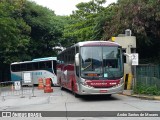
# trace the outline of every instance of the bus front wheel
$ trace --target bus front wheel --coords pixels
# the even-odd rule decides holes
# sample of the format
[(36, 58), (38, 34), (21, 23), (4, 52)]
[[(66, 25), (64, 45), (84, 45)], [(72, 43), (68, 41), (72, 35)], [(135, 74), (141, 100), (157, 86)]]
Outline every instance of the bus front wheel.
[(112, 96), (112, 94), (108, 94), (105, 96), (110, 97)]
[(73, 95), (77, 98), (79, 98), (79, 95), (73, 91)]

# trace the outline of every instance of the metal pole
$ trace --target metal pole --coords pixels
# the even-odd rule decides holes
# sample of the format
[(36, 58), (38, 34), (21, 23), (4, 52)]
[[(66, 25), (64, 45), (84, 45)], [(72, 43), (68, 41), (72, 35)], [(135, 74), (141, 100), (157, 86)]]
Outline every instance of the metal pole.
[(34, 84), (32, 84), (32, 97), (36, 97), (34, 94)]
[(33, 71), (31, 75), (32, 75), (32, 83), (31, 81), (32, 85), (32, 97), (36, 97), (34, 94), (34, 84), (33, 75)]
[(5, 97), (2, 93), (2, 86), (3, 88), (2, 83), (0, 83), (0, 96), (2, 97), (2, 101), (5, 101), (5, 98), (3, 97)]
[(134, 89), (136, 89), (137, 82), (136, 79), (136, 65), (134, 65)]
[(132, 84), (133, 88), (132, 86), (133, 92), (136, 88), (136, 66), (134, 65), (131, 66), (131, 71), (133, 76), (132, 80)]
[(24, 98), (23, 93), (23, 89), (22, 80), (21, 82), (22, 89), (21, 92), (21, 98)]

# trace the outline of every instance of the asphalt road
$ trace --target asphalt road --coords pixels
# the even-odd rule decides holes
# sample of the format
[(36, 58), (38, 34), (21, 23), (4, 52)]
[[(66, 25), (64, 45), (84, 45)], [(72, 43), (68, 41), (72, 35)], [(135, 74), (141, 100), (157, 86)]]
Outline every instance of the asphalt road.
[[(152, 100), (145, 100), (137, 98), (126, 96), (119, 94), (112, 95), (111, 97), (103, 96), (82, 96), (79, 98), (75, 98), (72, 94), (72, 93), (66, 90), (61, 91), (59, 87), (54, 87), (54, 92), (52, 93), (44, 93), (43, 90), (37, 90), (37, 88), (34, 89), (34, 93), (35, 97), (31, 97), (30, 95), (26, 94), (24, 98), (22, 98), (19, 96), (5, 96), (4, 99), (1, 96), (0, 105), (0, 111), (3, 112), (8, 111), (17, 112), (15, 111), (21, 112), (28, 111), (28, 112), (32, 111), (36, 112), (37, 111), (44, 113), (46, 113), (42, 111), (50, 111), (52, 112), (47, 114), (54, 116), (54, 114), (58, 116), (59, 117), (45, 117), (45, 119), (58, 120), (107, 120), (136, 120), (142, 119), (145, 120), (160, 120), (160, 117), (135, 117), (137, 115), (140, 115), (139, 112), (148, 111), (148, 112), (144, 114), (147, 114), (152, 111), (160, 111), (160, 101)], [(44, 117), (40, 118), (36, 117), (35, 118), (31, 118), (17, 117), (15, 116), (11, 118), (5, 117), (0, 118), (0, 120), (7, 119), (7, 120), (12, 119), (10, 120), (16, 119), (14, 120), (21, 119), (27, 119), (32, 120), (30, 119), (39, 120), (44, 119)], [(127, 114), (128, 115), (130, 111), (138, 112), (136, 115), (135, 113), (132, 118), (131, 115), (126, 117), (125, 115)], [(87, 117), (80, 116), (84, 113), (77, 111), (86, 111), (85, 114), (89, 116)], [(104, 114), (101, 116), (95, 115), (99, 113), (103, 113)], [(77, 114), (75, 116), (69, 115), (73, 113)], [(98, 111), (96, 112), (87, 112), (89, 111)], [(66, 112), (68, 111), (74, 111), (72, 112)], [(108, 114), (110, 117), (106, 116)], [(112, 114), (113, 112), (113, 116), (111, 115), (109, 115)], [(120, 116), (117, 115), (118, 114), (120, 114)], [(116, 111), (121, 111), (119, 112)]]

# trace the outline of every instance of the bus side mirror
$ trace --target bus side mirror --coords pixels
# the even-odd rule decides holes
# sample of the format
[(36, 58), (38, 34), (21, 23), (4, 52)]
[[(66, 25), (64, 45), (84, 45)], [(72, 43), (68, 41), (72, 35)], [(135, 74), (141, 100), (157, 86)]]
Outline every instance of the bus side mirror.
[(80, 62), (79, 64), (79, 54), (78, 52), (75, 56), (75, 62), (76, 66), (79, 66)]
[(124, 53), (124, 55), (128, 57), (128, 64), (131, 65), (132, 65), (132, 55), (130, 54)]

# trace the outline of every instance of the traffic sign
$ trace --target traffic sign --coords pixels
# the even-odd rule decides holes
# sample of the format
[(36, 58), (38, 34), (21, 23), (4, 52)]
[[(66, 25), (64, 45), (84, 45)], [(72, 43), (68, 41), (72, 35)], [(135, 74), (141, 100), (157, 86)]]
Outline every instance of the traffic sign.
[(138, 53), (132, 53), (132, 65), (138, 65), (139, 63), (139, 57)]
[(15, 83), (14, 81), (15, 90), (20, 90), (21, 88), (21, 86), (20, 81), (16, 81)]
[(30, 72), (27, 72), (23, 73), (24, 84), (25, 83), (31, 83), (32, 81), (32, 77)]

